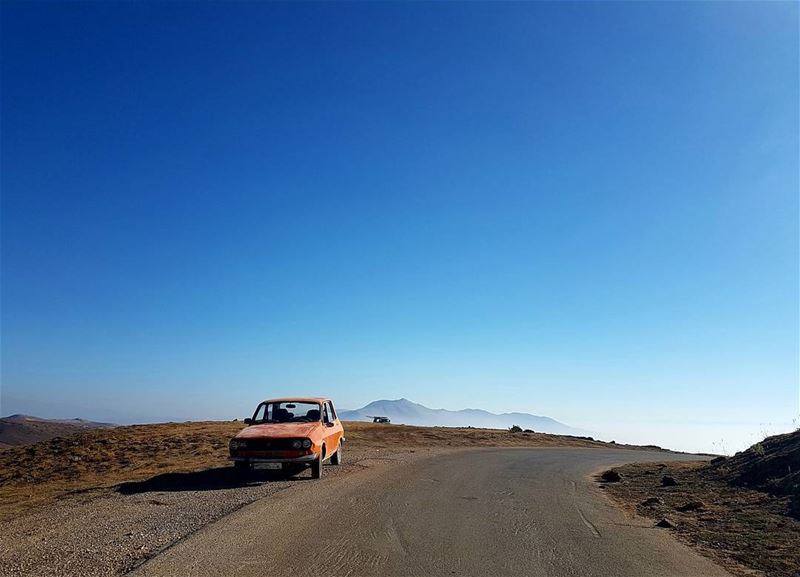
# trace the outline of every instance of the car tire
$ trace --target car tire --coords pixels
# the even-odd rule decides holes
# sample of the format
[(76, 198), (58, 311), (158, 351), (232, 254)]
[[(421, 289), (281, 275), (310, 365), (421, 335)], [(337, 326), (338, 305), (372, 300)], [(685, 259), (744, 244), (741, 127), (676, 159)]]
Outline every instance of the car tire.
[(322, 456), (321, 454), (316, 460), (312, 462), (311, 467), (311, 479), (321, 479), (322, 473)]
[(342, 465), (342, 444), (340, 440), (337, 448), (335, 452), (331, 457), (330, 461), (332, 465)]

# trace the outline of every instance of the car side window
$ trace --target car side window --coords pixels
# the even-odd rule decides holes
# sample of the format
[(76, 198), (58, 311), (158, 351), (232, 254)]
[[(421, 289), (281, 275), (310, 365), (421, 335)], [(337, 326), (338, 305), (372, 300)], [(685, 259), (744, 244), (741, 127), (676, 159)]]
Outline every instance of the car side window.
[(324, 423), (328, 423), (332, 422), (329, 412), (328, 406), (327, 402), (323, 404), (323, 421)]
[(327, 404), (329, 408), (329, 413), (331, 417), (331, 419), (335, 421), (337, 418), (336, 412), (334, 407), (331, 401), (328, 401)]

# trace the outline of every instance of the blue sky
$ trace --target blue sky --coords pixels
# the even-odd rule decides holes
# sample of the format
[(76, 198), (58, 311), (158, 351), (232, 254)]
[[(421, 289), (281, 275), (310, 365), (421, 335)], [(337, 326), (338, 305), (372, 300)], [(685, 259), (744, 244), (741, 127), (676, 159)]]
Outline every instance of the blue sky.
[(379, 398), (406, 397), (430, 406), (541, 413), (606, 436), (690, 449), (741, 448), (762, 434), (788, 429), (798, 414), (798, 3), (468, 3), (414, 4), (4, 3), (2, 7), (2, 412), (131, 421), (243, 417), (264, 397), (294, 393), (331, 395), (345, 409)]

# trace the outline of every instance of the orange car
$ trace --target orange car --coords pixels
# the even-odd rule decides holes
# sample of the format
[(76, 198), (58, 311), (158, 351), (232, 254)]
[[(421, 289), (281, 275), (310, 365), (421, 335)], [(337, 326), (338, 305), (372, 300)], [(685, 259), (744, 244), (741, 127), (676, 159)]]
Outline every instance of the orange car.
[(256, 464), (264, 464), (269, 468), (279, 468), (291, 476), (310, 466), (313, 478), (321, 478), (323, 461), (329, 460), (332, 465), (342, 464), (342, 445), (345, 440), (343, 427), (329, 398), (285, 398), (262, 401), (255, 410), (253, 417), (244, 421), (248, 426), (237, 434), (229, 443), (230, 457), (238, 471), (248, 471)]

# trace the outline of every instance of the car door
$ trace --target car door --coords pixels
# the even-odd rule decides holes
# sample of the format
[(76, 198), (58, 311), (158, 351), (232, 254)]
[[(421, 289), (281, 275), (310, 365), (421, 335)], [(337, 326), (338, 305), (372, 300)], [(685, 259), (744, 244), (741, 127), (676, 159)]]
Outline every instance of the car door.
[(343, 429), (341, 424), (330, 401), (326, 401), (323, 405), (323, 422), (325, 426), (325, 441), (328, 455), (333, 454), (338, 446), (343, 434)]

